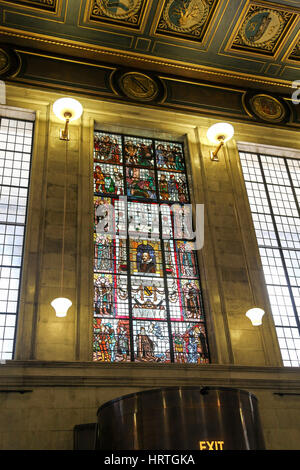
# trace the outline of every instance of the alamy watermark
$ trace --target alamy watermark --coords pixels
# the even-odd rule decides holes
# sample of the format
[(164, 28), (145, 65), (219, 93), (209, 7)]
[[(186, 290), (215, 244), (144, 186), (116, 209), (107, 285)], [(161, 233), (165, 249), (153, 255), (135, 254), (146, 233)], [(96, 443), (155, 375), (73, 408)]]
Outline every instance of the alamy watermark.
[(298, 105), (300, 102), (300, 80), (296, 80), (292, 82), (292, 88), (295, 89), (296, 89), (292, 94), (292, 102), (294, 105)]
[(128, 202), (126, 196), (120, 196), (117, 202), (113, 205), (106, 201), (102, 201), (96, 208), (95, 214), (96, 218), (96, 233), (98, 237), (109, 236), (113, 239), (125, 239), (128, 237), (142, 239), (158, 240), (161, 238), (164, 240), (173, 239), (183, 239), (190, 240), (193, 244), (193, 249), (198, 250), (202, 248), (204, 243), (204, 204), (196, 204), (194, 221), (195, 231), (193, 228), (193, 211), (192, 204), (179, 204), (175, 203), (171, 205), (163, 204), (150, 204), (143, 210), (138, 210), (134, 202)]

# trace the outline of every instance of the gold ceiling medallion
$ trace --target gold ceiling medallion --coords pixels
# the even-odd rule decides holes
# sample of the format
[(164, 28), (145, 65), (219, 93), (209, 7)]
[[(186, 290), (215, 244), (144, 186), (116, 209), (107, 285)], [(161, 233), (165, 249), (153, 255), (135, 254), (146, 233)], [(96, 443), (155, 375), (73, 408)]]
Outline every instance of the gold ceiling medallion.
[(5, 50), (1, 48), (0, 49), (0, 76), (1, 76), (6, 73), (9, 69), (10, 65), (10, 61), (11, 63), (9, 56)]
[(152, 101), (157, 98), (159, 93), (159, 89), (158, 85), (155, 80), (150, 77), (149, 76), (139, 72), (129, 72), (122, 74), (118, 81), (120, 87), (123, 93), (129, 98), (140, 101), (145, 102)]
[(271, 95), (260, 93), (250, 93), (244, 101), (244, 106), (246, 110), (251, 116), (259, 119), (265, 122), (274, 123), (280, 123), (288, 120), (289, 116), (289, 111), (286, 104), (282, 100)]
[(274, 57), (278, 55), (285, 43), (288, 33), (299, 16), (294, 12), (289, 9), (274, 8), (269, 8), (260, 3), (251, 2), (249, 6), (236, 29), (235, 29), (230, 42), (229, 50), (242, 51), (249, 53), (260, 54)]
[(204, 0), (169, 0), (163, 12), (163, 18), (170, 29), (179, 32), (193, 32), (197, 35), (201, 34), (199, 29), (205, 21), (209, 13), (209, 6)]
[(116, 20), (120, 20), (127, 21), (133, 23), (138, 23), (139, 13), (144, 2), (144, 0), (95, 0), (92, 11), (92, 15), (99, 16), (105, 16), (111, 19)]
[(237, 42), (240, 39), (242, 43), (256, 48), (261, 48), (269, 50), (272, 50), (274, 43), (281, 33), (285, 25), (284, 20), (280, 13), (274, 10), (268, 10), (262, 9), (256, 11), (249, 16), (242, 26)]
[(0, 79), (5, 79), (12, 76), (16, 76), (20, 69), (21, 65), (21, 61), (20, 57), (10, 46), (6, 45), (0, 45)]
[(216, 0), (165, 0), (165, 2), (158, 23), (156, 30), (156, 33), (163, 34), (170, 36), (174, 36), (201, 41), (203, 38), (207, 30), (209, 22), (215, 9), (217, 2)]

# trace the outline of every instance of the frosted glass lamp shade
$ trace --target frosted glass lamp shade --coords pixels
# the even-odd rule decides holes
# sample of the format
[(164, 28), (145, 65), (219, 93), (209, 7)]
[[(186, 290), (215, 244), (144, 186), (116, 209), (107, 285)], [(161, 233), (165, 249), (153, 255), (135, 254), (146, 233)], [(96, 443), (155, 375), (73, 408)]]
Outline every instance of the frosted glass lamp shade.
[(55, 299), (51, 302), (51, 306), (54, 308), (57, 317), (65, 317), (67, 314), (68, 309), (69, 309), (72, 304), (72, 303), (69, 299), (61, 297)]
[(262, 324), (262, 318), (265, 312), (262, 309), (258, 308), (252, 308), (246, 312), (246, 316), (251, 320), (253, 326), (257, 326)]
[(226, 142), (232, 138), (234, 134), (234, 129), (232, 125), (227, 123), (216, 123), (209, 128), (207, 132), (207, 137), (210, 142), (214, 144), (219, 144), (222, 140), (224, 143)]
[(54, 102), (53, 107), (53, 111), (58, 118), (63, 121), (67, 120), (68, 118), (70, 122), (71, 121), (78, 119), (81, 115), (83, 111), (83, 110), (82, 106), (80, 102), (72, 98), (66, 98), (68, 97), (65, 98), (61, 98)]

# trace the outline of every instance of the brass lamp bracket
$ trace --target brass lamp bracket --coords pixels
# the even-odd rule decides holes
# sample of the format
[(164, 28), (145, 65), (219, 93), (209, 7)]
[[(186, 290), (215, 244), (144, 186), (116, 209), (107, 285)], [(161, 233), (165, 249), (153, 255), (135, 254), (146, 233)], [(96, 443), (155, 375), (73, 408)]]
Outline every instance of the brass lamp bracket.
[(219, 161), (218, 154), (219, 151), (224, 144), (225, 136), (222, 135), (217, 138), (220, 142), (218, 146), (215, 150), (210, 152), (210, 156), (212, 161)]
[(65, 111), (64, 116), (66, 119), (65, 125), (64, 129), (60, 129), (60, 140), (65, 140), (69, 141), (70, 140), (69, 131), (69, 121), (72, 116), (72, 113), (70, 112), (66, 112)]

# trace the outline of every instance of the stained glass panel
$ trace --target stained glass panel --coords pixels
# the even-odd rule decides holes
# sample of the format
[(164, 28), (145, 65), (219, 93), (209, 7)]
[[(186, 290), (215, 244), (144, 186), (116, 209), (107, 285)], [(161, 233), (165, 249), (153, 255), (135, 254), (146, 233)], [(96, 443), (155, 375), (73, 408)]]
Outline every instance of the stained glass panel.
[(177, 322), (172, 324), (172, 333), (174, 348), (174, 356), (175, 362), (200, 364), (203, 363), (207, 363), (208, 359), (208, 351), (205, 327), (203, 323), (197, 323)]
[(130, 254), (131, 274), (137, 274), (142, 273), (146, 275), (147, 274), (158, 276), (163, 276), (162, 253), (160, 247), (160, 242), (145, 240), (130, 240)]
[(178, 202), (185, 203), (189, 202), (189, 198), (187, 188), (186, 176), (181, 173), (177, 173), (162, 171), (158, 171), (159, 190), (159, 194), (160, 200), (165, 201)]
[(134, 202), (128, 202), (128, 229), (129, 235), (133, 236), (136, 238), (150, 238), (159, 239), (160, 235), (159, 226), (159, 208), (158, 204), (150, 204)]
[(157, 320), (155, 319), (167, 319), (167, 314), (164, 281), (162, 278), (156, 278), (147, 276), (143, 277), (137, 276), (131, 279), (132, 305), (132, 314), (133, 318)]
[(102, 164), (94, 162), (94, 194), (124, 195), (123, 168), (116, 165)]
[(126, 362), (130, 361), (130, 329), (128, 320), (121, 320), (111, 319), (107, 320), (103, 318), (94, 317), (94, 335), (93, 354), (93, 358), (95, 361), (108, 362)]
[(94, 290), (95, 296), (94, 300), (95, 312), (95, 316), (110, 317), (121, 318), (128, 317), (128, 300), (127, 277), (128, 276), (104, 274), (94, 274)]
[(168, 279), (168, 296), (170, 304), (170, 316), (171, 320), (183, 321), (186, 320), (197, 321), (204, 320), (201, 302), (201, 294), (199, 281), (195, 280), (188, 280)]
[(134, 357), (136, 362), (170, 362), (170, 345), (168, 329), (168, 323), (161, 321), (135, 321), (134, 319), (133, 324), (134, 350)]
[(165, 142), (161, 141), (156, 143), (156, 147), (155, 151), (157, 168), (166, 170), (173, 171), (183, 172), (185, 169), (184, 158), (181, 144), (175, 143)]
[(141, 168), (133, 167), (126, 167), (126, 173), (127, 195), (129, 197), (148, 199), (156, 199), (156, 190), (155, 175), (153, 170)]
[(165, 249), (166, 267), (166, 274), (171, 277), (192, 278), (197, 278), (198, 274), (196, 254), (194, 250), (194, 244), (193, 242), (181, 240), (177, 241), (170, 240), (164, 242)]
[(122, 150), (122, 143), (120, 135), (107, 134), (102, 132), (94, 132), (94, 162), (115, 163), (122, 163), (123, 159)]
[(133, 137), (126, 137), (126, 135), (124, 139), (126, 144), (124, 145), (125, 151), (125, 161), (127, 165), (142, 166), (140, 167), (154, 168), (154, 159), (153, 154), (152, 141), (148, 139), (139, 138)]
[(200, 281), (196, 254), (190, 228), (186, 224), (185, 217), (191, 213), (183, 148), (181, 143), (108, 133), (96, 131), (94, 151), (94, 332), (93, 360), (103, 362), (166, 362), (207, 363), (209, 359)]

